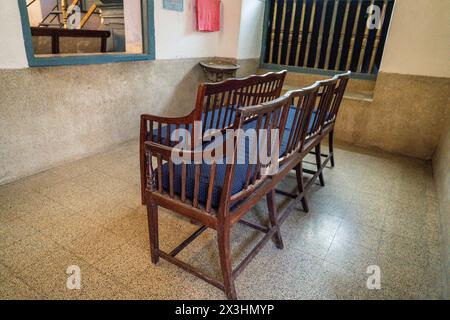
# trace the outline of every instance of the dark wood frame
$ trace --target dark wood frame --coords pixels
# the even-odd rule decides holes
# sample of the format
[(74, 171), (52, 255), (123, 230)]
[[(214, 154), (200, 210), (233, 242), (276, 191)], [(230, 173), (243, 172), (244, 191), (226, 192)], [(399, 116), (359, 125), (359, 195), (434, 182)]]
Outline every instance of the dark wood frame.
[[(145, 142), (146, 180), (145, 200), (147, 205), (151, 259), (154, 264), (158, 263), (160, 257), (174, 264), (224, 291), (229, 299), (237, 299), (234, 283), (236, 278), (272, 237), (277, 247), (283, 249), (283, 243), (279, 227), (293, 210), (296, 203), (303, 200), (305, 194), (301, 186), (298, 194), (291, 195), (294, 199), (283, 211), (277, 215), (274, 198), (276, 185), (292, 170), (300, 166), (303, 159), (308, 153), (304, 146), (310, 121), (318, 90), (318, 85), (290, 92), (281, 98), (255, 106), (239, 107), (236, 112), (233, 129), (241, 129), (247, 121), (256, 121), (256, 130), (263, 128), (268, 129), (277, 127), (280, 131), (279, 143), (283, 136), (290, 106), (295, 104), (298, 115), (290, 133), (285, 153), (278, 159), (279, 169), (274, 176), (260, 176), (262, 164), (258, 162), (254, 171), (250, 165), (247, 170), (245, 188), (236, 194), (231, 193), (235, 167), (234, 162), (226, 165), (226, 172), (218, 210), (211, 208), (212, 187), (209, 188), (206, 204), (202, 206), (198, 200), (200, 173), (200, 164), (195, 164), (195, 177), (194, 196), (192, 200), (186, 199), (186, 164), (183, 165), (181, 196), (175, 195), (173, 182), (174, 172), (171, 157), (173, 150), (193, 160), (203, 151), (182, 151), (170, 146), (152, 141)], [(218, 235), (218, 244), (223, 283), (218, 281), (180, 260), (175, 256), (208, 228), (216, 230)], [(202, 225), (197, 231), (169, 253), (160, 250), (158, 235), (158, 209), (159, 205), (197, 222)], [(230, 236), (232, 225), (240, 223), (266, 234), (233, 271), (231, 260), (231, 243)], [(264, 197), (267, 198), (270, 226), (263, 226), (244, 220), (243, 216)], [(164, 190), (162, 179), (162, 167), (165, 160), (169, 167), (169, 190)], [(215, 163), (211, 165), (209, 186), (214, 183)], [(208, 85), (205, 92), (215, 92), (220, 86)], [(237, 143), (234, 143), (233, 160), (237, 153)], [(156, 158), (157, 166), (153, 167), (152, 158)], [(161, 130), (158, 130), (159, 141), (162, 141)], [(239, 136), (231, 139), (239, 141)]]
[[(320, 81), (307, 88), (290, 91), (284, 96), (274, 100), (274, 95), (279, 94), (285, 74), (262, 92), (254, 87), (267, 86), (267, 75), (238, 79), (232, 79), (216, 84), (204, 84), (199, 87), (196, 106), (193, 112), (187, 116), (178, 118), (169, 118), (143, 115), (141, 119), (141, 167), (143, 163), (144, 184), (143, 202), (147, 205), (151, 259), (156, 265), (161, 257), (224, 291), (229, 299), (237, 299), (234, 283), (236, 278), (272, 237), (278, 248), (283, 249), (283, 242), (280, 231), (280, 227), (296, 205), (301, 203), (305, 212), (309, 210), (305, 195), (317, 178), (324, 185), (323, 171), (330, 160), (334, 166), (333, 136), (334, 128), (340, 105), (351, 73), (349, 72), (328, 80)], [(196, 120), (202, 120), (202, 115), (212, 110), (219, 111), (217, 118), (203, 117), (203, 124), (220, 131), (230, 128), (237, 129), (242, 128), (250, 121), (256, 121), (257, 128), (264, 128), (262, 119), (269, 114), (277, 114), (275, 122), (265, 121), (265, 127), (276, 125), (282, 138), (285, 131), (288, 113), (295, 106), (295, 114), (285, 152), (278, 160), (279, 170), (275, 175), (269, 177), (258, 175), (260, 164), (254, 174), (247, 170), (245, 189), (235, 194), (230, 194), (234, 173), (234, 164), (227, 165), (219, 208), (212, 208), (212, 188), (216, 167), (214, 163), (210, 168), (211, 172), (206, 203), (200, 203), (198, 196), (200, 173), (200, 164), (195, 167), (194, 199), (186, 199), (186, 164), (183, 164), (181, 194), (177, 195), (174, 191), (174, 172), (171, 158), (172, 152), (176, 150), (180, 155), (184, 153), (193, 161), (203, 151), (184, 151), (174, 149), (175, 144), (161, 136), (165, 129), (168, 137), (171, 126), (188, 128)], [(223, 278), (223, 283), (176, 258), (178, 254), (209, 227), (217, 231), (220, 262)], [(158, 227), (158, 209), (159, 205), (202, 225), (199, 229), (169, 253), (159, 250)], [(233, 271), (231, 261), (231, 248), (230, 237), (231, 229), (237, 222), (266, 234)], [(244, 215), (265, 196), (266, 196), (270, 226), (259, 225), (244, 219)], [(292, 170), (296, 171), (298, 186), (298, 192), (288, 192), (276, 189), (277, 184)], [(275, 192), (293, 199), (282, 212), (277, 213), (274, 198)], [(313, 152), (316, 157), (316, 171), (303, 169), (302, 162), (305, 156)], [(167, 191), (162, 186), (162, 171), (163, 161), (169, 165), (169, 186)], [(231, 104), (236, 115), (233, 121), (220, 120), (220, 111), (227, 112)], [(321, 154), (321, 141), (328, 136), (330, 140), (329, 154)], [(313, 175), (306, 183), (302, 182), (304, 173)], [(156, 168), (154, 168), (152, 158), (156, 158)], [(224, 95), (232, 99), (225, 102)], [(233, 155), (237, 152), (235, 144)]]
[[(325, 186), (323, 172), (329, 161), (332, 167), (335, 167), (334, 148), (334, 129), (338, 114), (347, 85), (352, 74), (351, 70), (342, 74), (336, 75), (331, 79), (317, 82), (319, 87), (318, 100), (318, 104), (314, 110), (319, 114), (313, 126), (313, 130), (307, 138), (305, 149), (308, 149), (310, 153), (315, 155), (316, 170), (303, 169), (302, 172), (308, 174), (313, 175), (304, 189), (309, 189), (317, 177), (321, 186)], [(322, 153), (321, 142), (328, 137), (329, 145), (328, 143), (329, 150), (328, 154)], [(303, 210), (308, 211), (308, 207), (305, 196)]]
[(52, 54), (60, 54), (59, 39), (61, 37), (78, 37), (97, 38), (101, 38), (101, 45), (100, 52), (106, 53), (107, 46), (107, 40), (111, 34), (109, 31), (99, 30), (93, 30), (71, 29), (48, 28), (44, 27), (31, 27), (31, 36), (44, 36), (51, 37), (52, 41)]
[(321, 155), (325, 158), (323, 166), (325, 166), (329, 160), (333, 168), (335, 166), (334, 153), (334, 131), (335, 125), (345, 91), (347, 87), (348, 82), (353, 72), (349, 71), (345, 73), (337, 75), (333, 78), (338, 80), (336, 90), (335, 89), (328, 113), (332, 115), (332, 118), (327, 118), (323, 126), (322, 135), (325, 138), (326, 135), (328, 135), (329, 141), (329, 151), (328, 155)]

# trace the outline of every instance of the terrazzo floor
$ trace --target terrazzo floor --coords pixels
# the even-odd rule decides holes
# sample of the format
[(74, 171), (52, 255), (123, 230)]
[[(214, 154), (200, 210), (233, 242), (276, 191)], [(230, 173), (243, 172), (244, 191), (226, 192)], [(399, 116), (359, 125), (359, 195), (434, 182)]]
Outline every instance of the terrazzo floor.
[[(339, 145), (336, 151), (336, 168), (325, 170), (326, 187), (314, 186), (308, 196), (310, 213), (306, 214), (298, 207), (281, 227), (285, 249), (280, 251), (270, 241), (237, 279), (236, 288), (239, 299), (441, 299), (443, 294), (442, 277), (439, 245), (440, 237), (438, 211), (430, 164), (421, 161)], [(221, 291), (162, 260), (156, 267), (150, 263), (146, 211), (140, 204), (138, 145), (136, 141), (131, 141), (107, 152), (62, 166), (0, 187), (0, 299), (226, 299)], [(220, 279), (215, 232), (208, 230), (178, 257), (199, 267)], [(161, 248), (168, 251), (199, 227), (161, 208), (160, 213)], [(241, 224), (233, 229), (233, 256), (235, 266), (261, 235)], [(68, 266), (79, 266), (81, 273), (81, 290), (67, 290)], [(367, 283), (369, 266), (379, 266), (381, 273), (381, 290), (368, 290)], [(266, 205), (264, 199), (247, 215), (262, 223), (266, 223)], [(293, 176), (287, 177), (280, 188), (292, 189), (296, 180)], [(280, 209), (289, 201), (280, 196), (277, 200)]]

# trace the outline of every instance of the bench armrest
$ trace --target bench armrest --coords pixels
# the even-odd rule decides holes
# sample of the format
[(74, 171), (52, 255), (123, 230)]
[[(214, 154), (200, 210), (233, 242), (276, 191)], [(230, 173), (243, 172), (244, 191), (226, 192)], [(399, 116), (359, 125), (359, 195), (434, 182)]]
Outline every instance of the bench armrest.
[(186, 124), (192, 122), (194, 119), (194, 112), (192, 112), (188, 115), (179, 117), (169, 117), (159, 116), (147, 114), (142, 114), (141, 117), (141, 123), (147, 121), (152, 121), (156, 123), (173, 124)]

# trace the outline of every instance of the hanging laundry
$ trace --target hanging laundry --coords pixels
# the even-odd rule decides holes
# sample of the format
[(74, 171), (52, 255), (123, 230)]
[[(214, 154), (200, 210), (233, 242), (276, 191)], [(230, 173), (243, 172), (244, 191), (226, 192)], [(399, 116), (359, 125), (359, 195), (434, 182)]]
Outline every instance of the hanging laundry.
[(220, 0), (196, 0), (197, 22), (197, 27), (198, 31), (204, 31), (209, 32), (220, 31)]

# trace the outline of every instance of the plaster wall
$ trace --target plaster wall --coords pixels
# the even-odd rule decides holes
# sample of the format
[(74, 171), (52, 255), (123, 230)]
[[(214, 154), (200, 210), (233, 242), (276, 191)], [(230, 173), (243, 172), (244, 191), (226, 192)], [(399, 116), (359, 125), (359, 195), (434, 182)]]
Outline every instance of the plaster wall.
[(450, 36), (450, 1), (446, 0), (396, 0), (391, 24), (382, 60), (381, 71), (387, 73), (395, 73), (413, 75), (419, 75), (439, 77), (450, 77), (450, 66), (449, 62), (450, 42), (448, 40)]
[(447, 110), (445, 129), (442, 135), (437, 149), (432, 161), (434, 178), (436, 186), (438, 197), (441, 221), (442, 235), (443, 235), (442, 244), (443, 257), (446, 283), (447, 284), (446, 297), (448, 300), (450, 292), (450, 110)]

